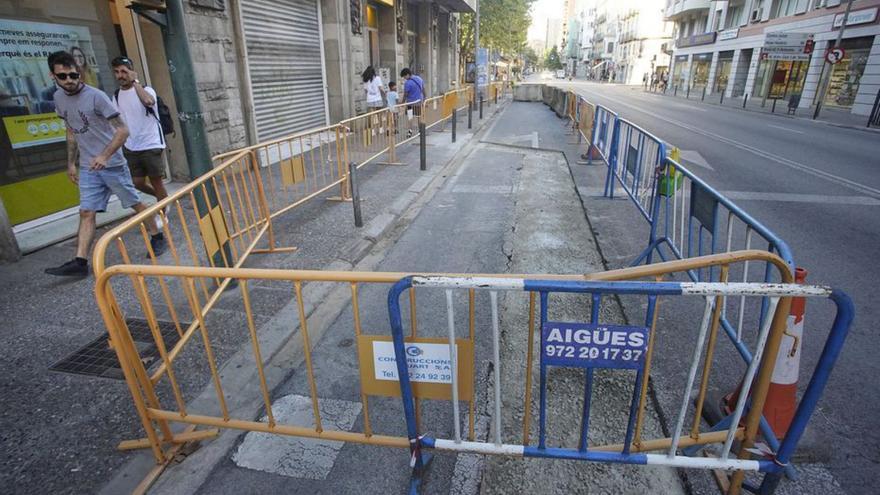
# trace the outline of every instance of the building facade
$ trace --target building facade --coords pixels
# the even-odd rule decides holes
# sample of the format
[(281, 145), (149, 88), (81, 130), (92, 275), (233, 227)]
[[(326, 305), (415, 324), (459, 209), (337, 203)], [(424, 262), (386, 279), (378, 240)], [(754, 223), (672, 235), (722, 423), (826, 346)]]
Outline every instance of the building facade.
[(577, 77), (585, 78), (589, 76), (591, 72), (590, 69), (592, 65), (593, 40), (595, 35), (595, 30), (594, 25), (596, 16), (595, 13), (595, 7), (591, 2), (581, 14), (581, 19), (582, 25), (580, 39), (580, 62), (576, 73)]
[[(351, 117), (367, 110), (360, 75), (367, 66), (373, 65), (386, 83), (397, 79), (401, 69), (408, 66), (424, 78), (427, 95), (439, 94), (458, 84), (461, 64), (458, 42), (459, 12), (473, 12), (474, 0), (439, 0), (414, 2), (390, 0), (182, 0), (198, 94), (205, 123), (204, 135), (212, 155)], [(66, 179), (65, 128), (54, 114), (53, 85), (45, 62), (48, 52), (67, 49), (82, 61), (85, 82), (112, 94), (116, 87), (108, 61), (123, 54), (131, 59), (143, 82), (153, 87), (178, 119), (170, 75), (175, 65), (165, 57), (162, 29), (149, 18), (159, 18), (164, 2), (120, 0), (0, 0), (0, 52), (0, 111), (4, 120), (0, 130), (0, 196), (7, 216), (13, 232), (0, 232), (0, 236), (24, 237), (27, 232), (77, 214), (77, 188)], [(168, 135), (167, 177), (187, 181), (190, 176), (181, 134)], [(48, 243), (76, 233), (62, 229), (40, 242)], [(26, 250), (41, 247), (27, 242), (22, 247)]]
[(618, 18), (616, 5), (613, 1), (605, 0), (597, 0), (595, 7), (595, 15), (593, 25), (593, 39), (591, 45), (591, 54), (590, 75), (591, 79), (606, 81), (613, 79), (615, 68), (614, 55), (618, 40)]
[(653, 2), (630, 2), (630, 7), (618, 13), (620, 31), (615, 59), (616, 74), (614, 81), (630, 85), (641, 84), (669, 70), (670, 57), (661, 48), (672, 39), (672, 23), (665, 22), (662, 4), (658, 1)]
[[(880, 25), (878, 21), (879, 0), (854, 0), (841, 44), (846, 56), (828, 69), (824, 61), (824, 54), (835, 45), (842, 22), (846, 3), (839, 0), (742, 0), (720, 1), (694, 0), (669, 0), (666, 9), (666, 18), (675, 23), (673, 65), (669, 85), (700, 91), (705, 88), (707, 94), (723, 92), (726, 97), (737, 97), (746, 94), (753, 98), (783, 99), (802, 109), (813, 107), (820, 96), (818, 92), (821, 80), (828, 78), (828, 89), (821, 104), (860, 115), (868, 115), (880, 90)], [(780, 33), (811, 35), (812, 53), (786, 59), (770, 55), (766, 45), (768, 34), (777, 40)]]

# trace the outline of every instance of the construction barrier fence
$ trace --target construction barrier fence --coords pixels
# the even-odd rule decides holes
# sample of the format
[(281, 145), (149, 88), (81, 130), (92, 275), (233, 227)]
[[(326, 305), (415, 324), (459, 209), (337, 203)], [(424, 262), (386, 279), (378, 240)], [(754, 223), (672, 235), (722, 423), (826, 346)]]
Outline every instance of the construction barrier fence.
[[(120, 449), (150, 448), (158, 464), (167, 464), (182, 443), (213, 437), (224, 428), (412, 449), (416, 469), (413, 478), (417, 483), (423, 466), (422, 447), (498, 454), (735, 469), (731, 493), (738, 493), (743, 470), (765, 471), (771, 484), (779, 462), (750, 461), (750, 446), (764, 422), (759, 412), (793, 296), (832, 298), (840, 309), (824, 353), (797, 411), (795, 434), (771, 445), (781, 463), (787, 463), (827, 381), (852, 317), (852, 306), (844, 294), (819, 287), (792, 286), (791, 259), (760, 249), (725, 251), (587, 275), (482, 275), (256, 269), (243, 266), (251, 254), (295, 251), (295, 246), (278, 246), (274, 233), (280, 215), (338, 186), (340, 199), (350, 198), (350, 169), (385, 158), (392, 163), (395, 147), (409, 138), (402, 131), (414, 121), (433, 126), (448, 118), (448, 112), (472, 101), (475, 93), (463, 89), (453, 94), (418, 103), (378, 110), (339, 123), (224, 154), (211, 171), (101, 236), (94, 252), (98, 304), (146, 437), (121, 443)], [(602, 362), (566, 364), (567, 346), (552, 356), (540, 341), (555, 316), (551, 302), (560, 297), (580, 297), (593, 316), (568, 330), (627, 324), (622, 321), (598, 321), (603, 300), (623, 293), (646, 298), (645, 324), (638, 330), (643, 348), (626, 373), (633, 373), (633, 397), (626, 430), (617, 445), (556, 447), (546, 434), (547, 408), (546, 366), (601, 369)], [(653, 350), (668, 329), (657, 324), (675, 317), (658, 302), (686, 295), (703, 295), (702, 319), (675, 436), (667, 438), (645, 438), (641, 427)], [(511, 306), (524, 308), (522, 321), (504, 323), (524, 330), (506, 334), (528, 336), (522, 438), (512, 442), (498, 436), (490, 445), (474, 437), (475, 376), (485, 376), (491, 362), (498, 364), (498, 295), (503, 290)], [(747, 363), (742, 393), (726, 429), (708, 433), (698, 427), (719, 327), (724, 330)], [(316, 345), (327, 332), (353, 340), (352, 361), (363, 419), (360, 432), (331, 427), (322, 420), (322, 408), (338, 375), (321, 371), (336, 366), (339, 357)], [(310, 405), (313, 420), (307, 424), (291, 424), (274, 418), (270, 392), (290, 376), (266, 365), (278, 349), (272, 341), (296, 342), (291, 358), (295, 388)], [(419, 345), (452, 359), (452, 371), (420, 378), (405, 366), (405, 345)], [(254, 385), (251, 389), (221, 375), (228, 350), (249, 343)], [(628, 146), (635, 142), (637, 166), (623, 177), (639, 177), (661, 148), (633, 125)], [(259, 331), (270, 289), (290, 313), (266, 331)], [(132, 335), (131, 317), (145, 321), (159, 357), (152, 363)], [(153, 253), (145, 224), (158, 216), (170, 251), (161, 261)], [(711, 443), (724, 445), (725, 458), (705, 461), (682, 457), (686, 447)], [(230, 403), (261, 402), (266, 414), (265, 422), (239, 413)], [(704, 355), (696, 410), (687, 410), (704, 342), (709, 342)], [(537, 444), (532, 443), (531, 400), (536, 382), (540, 398)], [(425, 416), (432, 417), (431, 437), (420, 437)], [(326, 300), (340, 301), (334, 315), (323, 314)], [(777, 284), (752, 283), (755, 269)], [(658, 194), (653, 195), (652, 218), (659, 218)], [(379, 309), (390, 303), (391, 328)], [(750, 217), (736, 217), (764, 236)], [(697, 281), (689, 284), (661, 282), (683, 277)], [(647, 457), (641, 453), (665, 449), (666, 455)], [(587, 414), (581, 418), (584, 439), (588, 433)], [(532, 374), (536, 358), (541, 365), (537, 379)], [(501, 417), (497, 388), (495, 422)], [(741, 314), (739, 328), (732, 323), (734, 314)], [(468, 409), (467, 421), (462, 421), (461, 405)], [(589, 412), (588, 387), (583, 397)]]
[[(660, 260), (693, 258), (709, 254), (759, 248), (780, 256), (794, 274), (795, 265), (791, 249), (780, 237), (682, 164), (679, 151), (635, 124), (596, 104), (596, 112), (593, 124), (594, 139), (589, 142), (588, 154), (595, 150), (606, 167), (605, 196), (612, 199), (619, 184), (648, 225), (648, 242), (643, 251), (633, 260), (632, 265), (654, 262), (655, 254)], [(743, 344), (744, 326), (748, 326), (748, 312), (743, 298), (735, 310), (724, 310), (719, 320), (721, 327), (748, 366), (755, 357)], [(745, 263), (726, 276), (741, 283), (754, 282), (770, 283), (781, 281), (766, 263)], [(715, 269), (688, 271), (688, 278), (695, 282), (718, 281), (721, 273)], [(762, 435), (773, 449), (780, 445), (768, 422), (762, 421), (760, 426)], [(758, 329), (769, 316), (767, 299), (763, 298), (753, 325)]]
[[(99, 304), (147, 437), (122, 443), (121, 448), (150, 448), (159, 463), (169, 462), (171, 446), (216, 435), (221, 428), (412, 449), (421, 463), (421, 447), (495, 454), (777, 473), (779, 462), (748, 459), (760, 420), (761, 405), (777, 351), (793, 296), (833, 298), (841, 307), (830, 338), (836, 341), (822, 365), (828, 375), (852, 317), (846, 295), (821, 287), (793, 285), (784, 260), (763, 251), (743, 251), (584, 275), (482, 275), (351, 272), (117, 264), (103, 271), (96, 283)], [(591, 395), (592, 369), (620, 367), (632, 371), (632, 399), (627, 422), (618, 444), (563, 446), (558, 438), (547, 433), (548, 407), (560, 398), (549, 395), (547, 366), (586, 368), (581, 438), (587, 438), (590, 401), (602, 400)], [(754, 357), (742, 378), (746, 387), (734, 412), (734, 428), (707, 432), (699, 423), (709, 379), (720, 319), (728, 304), (735, 304), (740, 297), (755, 300), (750, 311), (769, 298), (768, 319), (746, 340)], [(681, 406), (673, 436), (658, 438), (645, 436), (642, 426), (653, 356), (680, 326), (658, 323), (672, 319), (677, 311), (670, 299), (687, 295), (702, 305), (703, 316), (695, 337), (688, 380), (680, 392)], [(505, 334), (526, 340), (522, 436), (510, 440), (497, 435), (488, 444), (475, 438), (476, 376), (485, 376), (490, 362), (495, 364), (493, 432), (501, 432), (500, 386), (511, 373), (499, 367), (499, 292), (508, 291), (506, 306), (521, 305), (523, 318), (505, 323)], [(310, 405), (312, 422), (293, 424), (274, 418), (271, 391), (287, 379), (267, 369), (270, 337), (258, 331), (259, 290), (288, 291), (292, 317), (273, 331), (294, 341), (294, 387)], [(337, 429), (322, 421), (322, 403), (330, 400), (339, 374), (329, 372), (341, 358), (315, 343), (331, 332), (334, 339), (353, 339), (351, 351), (356, 373), (347, 379), (357, 382), (363, 421), (360, 430)], [(715, 269), (725, 274), (745, 262), (770, 264), (784, 284), (661, 283), (694, 270)], [(236, 380), (223, 377), (217, 354), (233, 340), (249, 344), (256, 388), (243, 391)], [(617, 294), (646, 296), (645, 324), (634, 330), (623, 321), (600, 321), (601, 307)], [(125, 320), (133, 313), (143, 313), (161, 354), (153, 370), (147, 367)], [(602, 332), (621, 329), (628, 339), (640, 339), (632, 348), (568, 348), (585, 342), (579, 333)], [(576, 297), (592, 317), (584, 323), (561, 323), (552, 305), (562, 297)], [(451, 364), (433, 371), (400, 369), (406, 355), (425, 355)], [(345, 302), (331, 325), (313, 309), (316, 300), (342, 297)], [(236, 413), (230, 405), (251, 396), (262, 405), (266, 416), (263, 421)], [(724, 455), (717, 458), (690, 458), (680, 454), (687, 446), (721, 444)], [(798, 421), (807, 422), (825, 382), (816, 382), (798, 407)], [(219, 298), (207, 298), (199, 289), (217, 280), (229, 280), (238, 289)], [(160, 325), (173, 311), (184, 324), (170, 336)], [(388, 302), (391, 330), (381, 312), (369, 311)], [(210, 377), (207, 390), (197, 393), (204, 376)], [(412, 479), (419, 480), (424, 466), (418, 463)], [(609, 343), (613, 337), (595, 337), (594, 343)], [(532, 411), (532, 397), (538, 397), (538, 412)], [(232, 308), (245, 316), (229, 319)], [(798, 442), (790, 432), (784, 442)], [(698, 399), (696, 409), (689, 409), (693, 397)], [(429, 427), (423, 426), (426, 415), (432, 419)], [(190, 426), (181, 432), (174, 423)], [(162, 300), (163, 289), (172, 297)]]
[[(486, 454), (737, 471), (732, 478), (729, 493), (739, 492), (746, 471), (772, 473), (763, 482), (768, 487), (775, 484), (789, 457), (751, 460), (749, 450), (753, 448), (779, 345), (786, 326), (790, 297), (829, 298), (837, 305), (832, 340), (842, 339), (852, 318), (851, 303), (846, 295), (824, 287), (790, 284), (560, 281), (512, 278), (503, 280), (477, 277), (407, 277), (394, 285), (387, 300), (394, 341), (395, 360), (406, 419), (413, 466), (412, 485), (417, 486), (427, 466), (422, 448)], [(449, 361), (451, 372), (441, 377), (451, 386), (452, 435), (442, 438), (440, 425), (431, 424), (431, 434), (423, 433), (415, 414), (416, 389), (429, 379), (408, 368), (418, 361), (407, 357), (427, 354), (426, 346), (405, 338), (400, 301), (402, 295), (419, 287), (445, 293), (448, 325), (447, 342), (438, 346)], [(739, 399), (726, 429), (702, 431), (701, 415), (709, 385), (721, 312), (728, 297), (768, 298), (772, 315), (757, 333), (753, 351), (755, 357), (746, 370)], [(704, 307), (692, 349), (683, 349), (690, 357), (689, 373), (681, 391), (673, 393), (682, 398), (671, 437), (644, 439), (642, 431), (653, 354), (669, 347), (661, 344), (673, 329), (658, 325), (659, 301), (684, 297)], [(535, 353), (530, 346), (538, 341), (539, 383), (538, 441), (529, 439), (530, 399), (531, 387), (527, 385), (522, 437), (504, 439), (502, 423), (511, 415), (504, 415), (501, 390), (507, 371), (502, 368), (498, 299), (501, 292), (527, 293), (532, 310), (539, 299), (538, 338), (533, 311), (529, 315), (527, 373), (531, 373)], [(471, 375), (459, 376), (460, 360), (471, 360), (473, 351), (457, 338), (455, 292), (476, 290), (489, 292), (491, 316), (491, 339), (493, 367), (492, 436), (488, 441), (466, 440), (462, 434), (461, 391), (467, 391)], [(591, 402), (603, 399), (593, 393), (594, 370), (618, 370), (632, 377), (632, 397), (620, 444), (589, 446)], [(559, 435), (548, 439), (549, 367), (584, 369), (584, 389), (580, 412), (580, 432), (578, 445), (560, 445)], [(603, 299), (617, 295), (644, 296), (644, 325), (625, 326), (599, 321)], [(591, 314), (588, 322), (553, 321), (551, 298), (578, 293)], [(719, 456), (695, 457), (679, 454), (680, 449), (709, 443), (722, 443)], [(796, 421), (805, 421), (816, 407), (815, 399), (823, 384), (808, 390)], [(789, 434), (779, 452), (788, 453), (798, 441)], [(691, 394), (700, 373), (698, 392)], [(720, 270), (726, 272), (730, 266), (722, 264)], [(752, 392), (748, 411), (746, 397)], [(695, 411), (689, 411), (695, 397)], [(657, 455), (644, 452), (663, 451)], [(559, 419), (558, 409), (553, 419)]]

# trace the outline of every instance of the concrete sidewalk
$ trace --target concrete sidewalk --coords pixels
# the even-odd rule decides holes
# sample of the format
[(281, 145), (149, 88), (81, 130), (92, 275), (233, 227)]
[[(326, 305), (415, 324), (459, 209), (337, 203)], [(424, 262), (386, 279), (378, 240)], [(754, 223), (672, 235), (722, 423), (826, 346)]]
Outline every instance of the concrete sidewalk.
[[(4, 455), (0, 483), (10, 494), (34, 491), (57, 493), (97, 493), (103, 485), (108, 493), (129, 493), (153, 464), (143, 452), (120, 452), (115, 448), (119, 441), (143, 436), (125, 381), (48, 371), (49, 366), (106, 333), (94, 296), (94, 279), (68, 280), (44, 275), (42, 270), (71, 258), (75, 249), (74, 239), (31, 253), (17, 263), (0, 268), (0, 305), (5, 325), (0, 341), (7, 357), (0, 364), (0, 371), (5, 379), (0, 391), (5, 403), (0, 416)], [(459, 115), (458, 142), (451, 145), (448, 126), (446, 132), (428, 131), (428, 171), (420, 172), (418, 146), (408, 143), (398, 149), (398, 158), (408, 166), (367, 165), (359, 173), (365, 228), (358, 229), (353, 226), (352, 205), (315, 199), (281, 218), (275, 228), (283, 245), (297, 245), (300, 249), (295, 253), (253, 256), (248, 266), (350, 270), (407, 211), (434, 178), (442, 176), (447, 165), (478, 131), (489, 123), (497, 107), (489, 105), (484, 121), (474, 116), (474, 132), (468, 132), (466, 115)], [(263, 325), (290, 301), (290, 296), (268, 287), (254, 287), (256, 321)], [(237, 335), (222, 333), (214, 348), (220, 362), (232, 360), (247, 340), (246, 334)], [(214, 317), (240, 323), (245, 319), (241, 308), (221, 307)], [(195, 397), (206, 382), (202, 375), (183, 384), (187, 397)], [(182, 376), (190, 369), (183, 363)], [(110, 227), (99, 229), (99, 236)]]
[[(558, 125), (540, 104), (512, 104), (481, 136), (482, 141), (469, 141), (439, 176), (435, 177), (390, 231), (378, 238), (365, 257), (350, 268), (357, 270), (470, 272), (585, 273), (601, 270), (603, 264), (582, 209), (564, 155), (535, 148), (532, 138), (536, 130)], [(262, 434), (225, 431), (178, 465), (170, 467), (151, 490), (153, 494), (267, 492), (317, 493), (398, 493), (406, 490), (409, 473), (407, 453), (398, 449), (275, 437)], [(675, 470), (631, 466), (608, 469), (607, 465), (531, 459), (527, 461), (441, 453), (433, 459), (423, 493), (512, 493), (528, 487), (542, 491), (578, 486), (591, 491), (682, 493)], [(322, 413), (332, 418), (334, 428), (363, 431), (363, 412), (359, 399), (358, 368), (352, 345), (352, 308), (344, 290), (330, 292), (310, 311), (309, 332), (314, 342), (312, 355)], [(491, 370), (500, 364), (504, 379), (504, 438), (511, 443), (521, 442), (522, 392), (524, 384), (525, 318), (522, 293), (502, 297), (501, 316), (504, 356), (501, 363), (491, 362), (487, 294), (477, 297), (476, 437), (485, 440), (489, 434)], [(268, 372), (274, 414), (291, 423), (308, 424), (311, 420), (308, 384), (302, 371), (303, 352), (298, 339), (291, 339), (270, 363)], [(583, 373), (565, 369), (551, 372), (554, 390), (550, 405), (555, 420), (549, 427), (552, 440), (571, 445), (578, 429)], [(601, 399), (590, 441), (604, 444), (620, 434), (623, 417), (616, 413), (629, 403), (633, 377), (625, 373), (602, 373), (597, 392)], [(359, 289), (360, 323), (369, 334), (387, 334), (386, 287), (367, 286)], [(399, 399), (370, 398), (372, 431), (397, 435), (404, 434)], [(444, 334), (445, 308), (441, 294), (419, 294), (419, 335), (440, 337)], [(452, 437), (451, 411), (447, 401), (427, 401), (422, 418), (426, 432), (441, 439)], [(584, 320), (584, 308), (575, 298), (561, 297), (553, 312), (561, 317)], [(250, 403), (241, 398), (232, 405), (238, 416), (247, 407), (254, 418), (266, 417), (251, 376)], [(288, 293), (286, 304), (260, 328), (264, 336), (293, 313)], [(649, 409), (645, 435), (660, 435), (659, 419)], [(608, 321), (622, 321), (621, 307), (608, 304), (605, 311)], [(466, 311), (457, 311), (458, 325), (466, 327)], [(234, 356), (226, 367), (238, 363)]]

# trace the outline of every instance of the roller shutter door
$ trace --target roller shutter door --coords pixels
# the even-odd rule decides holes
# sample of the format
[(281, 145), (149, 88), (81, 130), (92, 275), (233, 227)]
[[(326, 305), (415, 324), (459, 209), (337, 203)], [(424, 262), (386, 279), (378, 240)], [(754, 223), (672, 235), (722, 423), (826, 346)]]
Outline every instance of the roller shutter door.
[(326, 109), (324, 95), (324, 77), (322, 64), (318, 6), (316, 0), (243, 0), (241, 6), (252, 91), (257, 134), (260, 142), (300, 131), (326, 125)]

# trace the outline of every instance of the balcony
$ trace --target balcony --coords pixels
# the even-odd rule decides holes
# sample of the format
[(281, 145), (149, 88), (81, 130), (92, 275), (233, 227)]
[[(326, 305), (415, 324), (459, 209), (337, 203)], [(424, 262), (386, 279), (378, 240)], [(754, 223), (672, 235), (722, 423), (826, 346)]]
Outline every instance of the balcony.
[(710, 0), (672, 0), (665, 11), (665, 18), (669, 21), (674, 21), (685, 14), (695, 13), (699, 11), (708, 11), (710, 7)]

